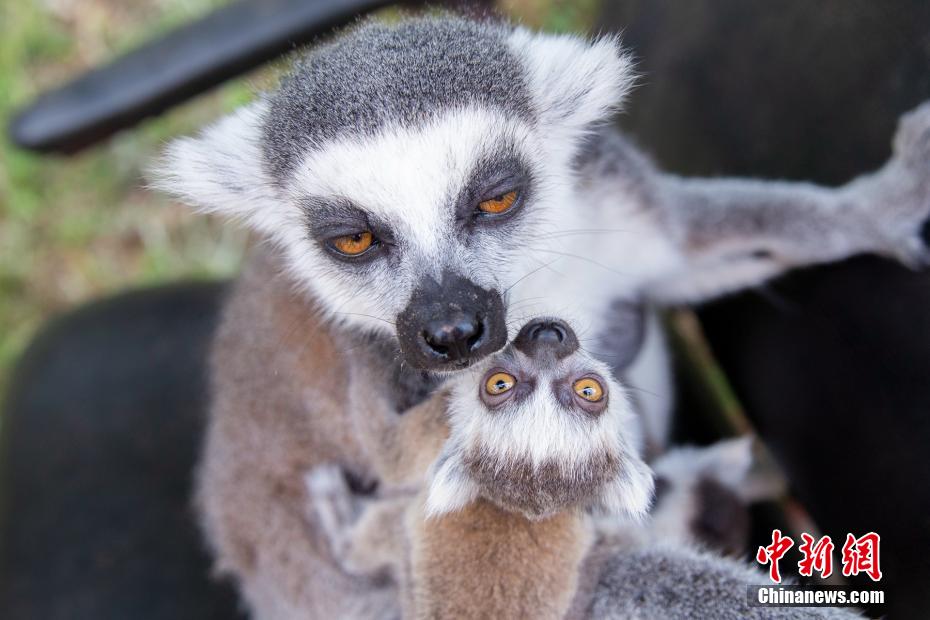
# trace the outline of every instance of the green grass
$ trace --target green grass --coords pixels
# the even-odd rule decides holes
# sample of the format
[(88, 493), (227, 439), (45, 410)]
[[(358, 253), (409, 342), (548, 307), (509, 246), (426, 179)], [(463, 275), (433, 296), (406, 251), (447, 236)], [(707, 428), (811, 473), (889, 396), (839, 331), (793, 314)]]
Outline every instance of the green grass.
[[(183, 208), (145, 189), (143, 171), (168, 137), (189, 131), (252, 98), (252, 82), (266, 78), (263, 74), (231, 82), (214, 92), (74, 157), (39, 157), (14, 148), (5, 137), (0, 144), (0, 395), (11, 365), (37, 329), (50, 316), (87, 299), (123, 288), (188, 277), (212, 277), (234, 273), (244, 250), (245, 236), (206, 218), (190, 216)], [(141, 2), (70, 0), (47, 2), (0, 0), (0, 122), (5, 127), (14, 111), (41, 92), (148, 39), (219, 4), (214, 0), (149, 0)]]
[[(40, 157), (18, 150), (3, 137), (0, 141), (0, 398), (12, 364), (38, 329), (51, 316), (91, 298), (129, 287), (193, 277), (217, 277), (235, 273), (246, 247), (246, 234), (207, 218), (190, 214), (186, 209), (145, 188), (143, 172), (168, 138), (191, 131), (249, 100), (255, 90), (272, 84), (277, 70), (270, 68), (228, 83), (210, 93), (113, 138), (74, 157)], [(0, 0), (0, 123), (4, 129), (14, 111), (41, 92), (224, 3), (219, 0)], [(502, 7), (528, 25), (556, 31), (587, 30), (593, 23), (598, 1), (506, 0)]]

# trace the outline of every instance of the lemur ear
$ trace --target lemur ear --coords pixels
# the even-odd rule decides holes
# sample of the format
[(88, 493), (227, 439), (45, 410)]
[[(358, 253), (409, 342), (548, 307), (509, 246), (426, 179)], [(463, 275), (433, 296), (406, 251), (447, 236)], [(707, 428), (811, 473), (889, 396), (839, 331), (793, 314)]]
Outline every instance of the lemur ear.
[(261, 137), (262, 125), (267, 108), (266, 101), (259, 100), (221, 119), (205, 129), (196, 137), (179, 138), (170, 143), (161, 158), (150, 171), (154, 187), (172, 195), (187, 204), (209, 213), (219, 213), (244, 221), (254, 228), (268, 232), (279, 230), (285, 213), (276, 196), (262, 164)]
[(622, 474), (608, 484), (594, 508), (597, 512), (610, 516), (617, 515), (641, 521), (645, 518), (651, 506), (654, 493), (654, 476), (648, 465), (637, 457), (627, 459), (622, 469)]
[(753, 452), (754, 439), (750, 434), (733, 439), (721, 440), (699, 451), (698, 461), (694, 466), (701, 477), (716, 480), (733, 491), (745, 501), (750, 502), (776, 498), (784, 493), (784, 480), (779, 473), (771, 468), (760, 467)]
[(550, 130), (576, 132), (607, 119), (620, 107), (635, 81), (632, 58), (621, 48), (618, 36), (606, 36), (590, 41), (574, 36), (533, 33), (519, 27), (512, 33), (510, 41), (512, 49), (524, 62), (533, 99), (541, 120)]
[(748, 476), (754, 461), (752, 451), (752, 437), (747, 435), (733, 439), (721, 440), (701, 450), (695, 467), (705, 478), (709, 477), (735, 490), (739, 489), (744, 483)]
[(476, 499), (480, 493), (477, 484), (468, 476), (463, 463), (459, 454), (444, 448), (436, 462), (431, 466), (429, 476), (429, 487), (425, 510), (427, 518), (437, 517), (460, 509)]

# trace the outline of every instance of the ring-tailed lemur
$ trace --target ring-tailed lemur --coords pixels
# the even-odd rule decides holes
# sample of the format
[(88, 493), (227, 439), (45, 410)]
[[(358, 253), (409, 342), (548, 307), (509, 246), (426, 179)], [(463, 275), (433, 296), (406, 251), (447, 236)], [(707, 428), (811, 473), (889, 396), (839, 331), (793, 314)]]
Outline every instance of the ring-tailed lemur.
[[(582, 329), (582, 340), (609, 340), (615, 300), (661, 303), (700, 300), (754, 284), (794, 266), (839, 259), (859, 252), (875, 252), (918, 265), (927, 257), (924, 228), (930, 206), (930, 107), (924, 106), (904, 118), (895, 138), (893, 156), (883, 168), (834, 190), (808, 184), (726, 179), (686, 179), (660, 172), (606, 123), (633, 83), (631, 62), (612, 37), (594, 40), (534, 33), (504, 24), (435, 16), (388, 25), (369, 21), (308, 52), (280, 88), (194, 137), (173, 142), (162, 165), (161, 185), (193, 205), (239, 219), (271, 241), (276, 250), (256, 253), (228, 303), (214, 351), (212, 413), (200, 485), (234, 506), (240, 493), (250, 494), (249, 509), (235, 510), (219, 501), (204, 510), (206, 526), (219, 556), (219, 567), (254, 585), (247, 597), (260, 615), (340, 615), (357, 585), (331, 566), (314, 535), (286, 549), (275, 548), (273, 530), (305, 530), (292, 505), (301, 503), (303, 470), (333, 459), (363, 478), (375, 469), (359, 428), (344, 424), (351, 416), (342, 409), (348, 368), (364, 356), (391, 379), (371, 389), (373, 399), (393, 389), (392, 406), (401, 410), (429, 394), (435, 377), (410, 370), (457, 371), (502, 348), (523, 315), (563, 315)], [(626, 371), (646, 412), (645, 439), (655, 451), (666, 444), (669, 394), (664, 356), (654, 328), (641, 353)], [(302, 348), (317, 335), (332, 357), (326, 361), (309, 358)], [(342, 348), (339, 333), (373, 333), (367, 344)], [(308, 328), (315, 311), (331, 320), (319, 333)], [(590, 345), (610, 362), (613, 351)]]
[[(432, 430), (434, 437), (404, 432), (383, 433), (383, 450), (425, 463), (434, 458), (429, 472), (408, 470), (404, 462), (394, 461), (386, 477), (405, 482), (400, 488), (381, 488), (382, 497), (359, 497), (350, 490), (339, 467), (322, 465), (308, 474), (309, 508), (330, 540), (337, 561), (354, 575), (384, 575), (398, 584), (400, 608), (384, 614), (413, 618), (456, 618), (675, 617), (671, 612), (687, 612), (687, 617), (747, 617), (752, 611), (745, 592), (753, 583), (763, 583), (763, 576), (736, 561), (695, 551), (693, 538), (669, 539), (669, 525), (678, 517), (678, 530), (687, 530), (692, 515), (678, 506), (692, 490), (690, 480), (721, 473), (738, 486), (749, 463), (747, 441), (726, 442), (709, 449), (682, 449), (670, 457), (665, 472), (679, 500), (644, 519), (652, 491), (652, 476), (636, 449), (638, 429), (629, 398), (604, 365), (580, 350), (573, 330), (562, 321), (538, 318), (522, 328), (513, 344), (476, 365), (475, 372), (460, 374), (425, 406), (417, 406), (409, 423)], [(679, 572), (700, 572), (704, 590), (715, 594), (689, 607), (664, 601), (673, 586), (680, 588)], [(631, 569), (630, 554), (643, 563), (642, 572), (626, 575)], [(838, 610), (826, 610), (818, 617), (854, 617)], [(711, 472), (724, 462), (739, 471)], [(694, 471), (683, 473), (676, 463), (694, 464)], [(621, 582), (633, 576), (635, 589)]]
[[(400, 425), (378, 433), (384, 481), (377, 498), (353, 498), (338, 467), (322, 466), (307, 475), (312, 510), (331, 542), (340, 564), (361, 577), (387, 571), (400, 586), (403, 617), (533, 617), (560, 618), (566, 612), (576, 590), (579, 569), (593, 538), (593, 523), (583, 511), (591, 507), (602, 515), (642, 520), (652, 498), (653, 475), (638, 454), (638, 423), (625, 390), (610, 375), (608, 367), (582, 352), (573, 329), (554, 318), (529, 321), (510, 345), (451, 380), (440, 392), (402, 417)], [(479, 601), (474, 598), (475, 591), (485, 593)]]
[[(920, 265), (929, 256), (922, 230), (930, 211), (926, 106), (905, 118), (895, 141), (895, 156), (880, 170), (834, 190), (810, 184), (733, 179), (687, 179), (659, 172), (618, 133), (605, 126), (634, 83), (632, 63), (613, 37), (587, 41), (577, 37), (540, 34), (502, 24), (440, 18), (408, 20), (392, 26), (370, 21), (307, 53), (278, 89), (206, 130), (200, 137), (173, 142), (163, 163), (161, 185), (195, 206), (240, 218), (280, 247), (289, 276), (341, 323), (383, 334), (396, 342), (408, 366), (434, 370), (457, 370), (501, 348), (508, 339), (508, 317), (550, 314), (567, 318), (595, 340), (610, 331), (610, 304), (618, 299), (644, 299), (657, 304), (698, 301), (755, 284), (795, 266), (840, 259), (856, 253), (875, 252)], [(667, 424), (656, 414), (650, 440), (662, 444)], [(660, 378), (644, 388), (667, 393)]]

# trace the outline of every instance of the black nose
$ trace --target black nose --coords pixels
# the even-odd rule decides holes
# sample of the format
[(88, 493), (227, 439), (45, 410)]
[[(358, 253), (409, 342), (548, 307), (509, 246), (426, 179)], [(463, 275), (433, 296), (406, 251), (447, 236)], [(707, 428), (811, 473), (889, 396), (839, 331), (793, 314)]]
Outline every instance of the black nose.
[(449, 272), (443, 272), (440, 280), (428, 279), (415, 289), (407, 306), (396, 316), (398, 342), (406, 360), (413, 368), (440, 370), (458, 370), (502, 348), (506, 344), (507, 332), (502, 296), (494, 290), (484, 289), (463, 276)]
[(522, 352), (531, 357), (542, 355), (554, 356), (557, 360), (563, 358), (575, 352), (579, 345), (576, 335), (567, 323), (558, 319), (548, 318), (537, 318), (524, 325), (514, 341), (514, 346)]
[(451, 361), (457, 361), (469, 358), (473, 350), (480, 346), (484, 332), (483, 321), (478, 317), (461, 314), (456, 316), (431, 321), (426, 325), (422, 335), (428, 347), (438, 354), (445, 357)]

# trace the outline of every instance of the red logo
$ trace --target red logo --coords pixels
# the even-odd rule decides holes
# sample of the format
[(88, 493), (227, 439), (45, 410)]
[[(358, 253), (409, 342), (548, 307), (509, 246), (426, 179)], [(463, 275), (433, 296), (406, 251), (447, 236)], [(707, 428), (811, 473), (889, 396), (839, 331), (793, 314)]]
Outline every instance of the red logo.
[(756, 558), (761, 565), (770, 564), (770, 577), (773, 582), (780, 583), (781, 579), (778, 562), (794, 544), (794, 540), (789, 537), (783, 537), (780, 529), (774, 529), (772, 537), (772, 542), (769, 546), (763, 547), (759, 547)]
[(832, 554), (834, 546), (830, 536), (824, 536), (814, 544), (814, 538), (805, 532), (801, 535), (803, 543), (798, 548), (804, 557), (798, 563), (800, 576), (811, 577), (815, 569), (823, 579), (829, 577), (833, 571), (833, 559)]
[[(880, 536), (876, 533), (870, 532), (857, 539), (851, 532), (847, 534), (846, 541), (842, 548), (842, 575), (847, 577), (864, 573), (877, 582), (883, 577), (880, 568), (879, 554)], [(833, 574), (833, 553), (835, 546), (830, 536), (824, 536), (818, 540), (808, 533), (801, 533), (802, 543), (797, 547), (803, 557), (798, 563), (798, 571), (800, 576), (811, 577), (816, 571), (823, 579)], [(772, 544), (758, 548), (756, 559), (763, 566), (768, 565), (770, 578), (775, 583), (780, 583), (782, 579), (779, 566), (779, 562), (794, 545), (794, 540), (788, 536), (784, 536), (779, 528), (772, 532)]]
[(842, 549), (842, 574), (847, 577), (864, 572), (874, 581), (879, 581), (882, 576), (879, 561), (879, 552), (880, 536), (872, 531), (857, 539), (853, 534), (848, 533), (846, 541)]

